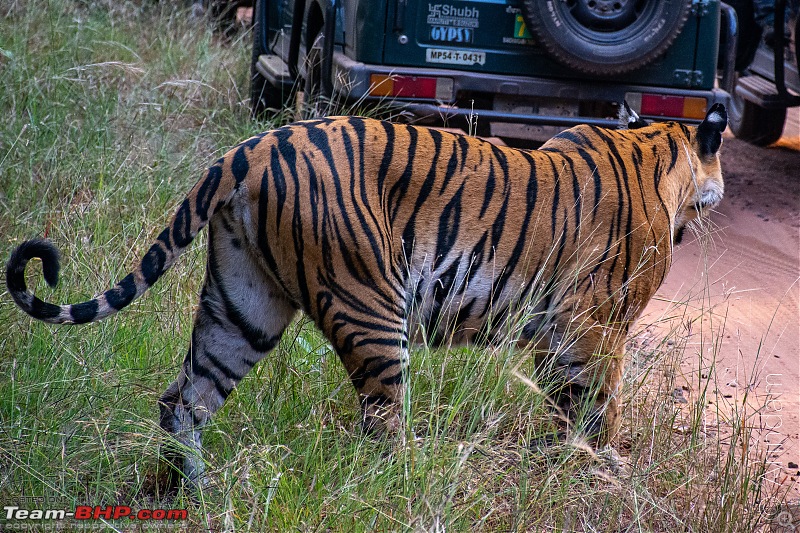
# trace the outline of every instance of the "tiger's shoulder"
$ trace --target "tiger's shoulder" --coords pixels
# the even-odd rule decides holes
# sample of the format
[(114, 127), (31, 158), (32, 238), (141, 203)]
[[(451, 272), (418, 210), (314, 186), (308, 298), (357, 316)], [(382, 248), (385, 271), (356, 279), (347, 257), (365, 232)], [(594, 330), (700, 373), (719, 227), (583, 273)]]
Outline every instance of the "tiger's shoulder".
[(690, 134), (686, 127), (674, 122), (663, 122), (651, 123), (639, 116), (627, 103), (623, 102), (619, 109), (617, 129), (602, 128), (594, 125), (581, 124), (565, 130), (554, 136), (540, 147), (541, 151), (549, 152), (604, 151), (611, 146), (618, 147), (625, 145), (639, 144), (644, 139), (651, 141), (662, 134), (669, 135), (683, 135), (688, 138)]

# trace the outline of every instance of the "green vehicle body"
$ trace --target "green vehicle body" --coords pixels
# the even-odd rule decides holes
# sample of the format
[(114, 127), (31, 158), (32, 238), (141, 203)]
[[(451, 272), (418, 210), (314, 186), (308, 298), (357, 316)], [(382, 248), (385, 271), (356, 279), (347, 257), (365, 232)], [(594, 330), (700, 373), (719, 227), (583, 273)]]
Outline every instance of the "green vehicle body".
[[(717, 0), (695, 0), (685, 25), (666, 51), (644, 66), (620, 74), (586, 73), (556, 60), (530, 32), (519, 0), (318, 0), (296, 1), (257, 0), (256, 47), (252, 72), (266, 80), (269, 91), (282, 97), (271, 101), (288, 102), (292, 87), (301, 87), (313, 73), (303, 66), (319, 35), (323, 35), (320, 83), (323, 93), (343, 101), (381, 102), (403, 112), (412, 121), (466, 127), (478, 115), (478, 134), (496, 134), (489, 125), (494, 122), (519, 125), (504, 136), (521, 138), (551, 135), (550, 127), (565, 127), (584, 122), (613, 127), (618, 104), (629, 94), (705, 98), (707, 108), (716, 103), (727, 103), (732, 81), (732, 56), (729, 52), (736, 40), (736, 16)], [(370, 93), (372, 75), (445, 78), (449, 80), (433, 98), (405, 97), (388, 98)], [(673, 118), (690, 122), (694, 120), (662, 113), (649, 118)]]

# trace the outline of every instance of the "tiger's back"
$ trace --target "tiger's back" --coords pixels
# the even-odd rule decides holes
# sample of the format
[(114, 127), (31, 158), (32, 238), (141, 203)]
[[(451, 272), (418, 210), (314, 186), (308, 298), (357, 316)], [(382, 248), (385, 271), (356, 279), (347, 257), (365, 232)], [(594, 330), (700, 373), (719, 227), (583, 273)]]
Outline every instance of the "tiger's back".
[(94, 322), (123, 308), (158, 280), (204, 226), (209, 225), (207, 272), (182, 373), (161, 398), (161, 426), (193, 451), (182, 458), (183, 473), (193, 482), (202, 478), (199, 429), (247, 372), (272, 350), (299, 308), (311, 316), (336, 349), (359, 395), (367, 428), (392, 431), (398, 424), (403, 375), (410, 343), (424, 338), (433, 343), (495, 342), (503, 334), (550, 354), (565, 376), (561, 405), (575, 417), (578, 405), (591, 397), (587, 432), (602, 440), (611, 437), (616, 426), (617, 394), (627, 329), (656, 290), (669, 269), (673, 241), (686, 223), (719, 203), (723, 189), (717, 154), (726, 120), (724, 108), (716, 105), (697, 129), (670, 123), (625, 132), (582, 126), (565, 131), (535, 152), (504, 148), (462, 135), (353, 117), (337, 117), (294, 124), (248, 139), (219, 159), (189, 193), (173, 219), (130, 275), (92, 301), (60, 306), (39, 301), (25, 288), (24, 266), (31, 257), (43, 258), (47, 283), (55, 284), (58, 268), (56, 251), (47, 241), (29, 241), (15, 251), (7, 267), (8, 290), (21, 307), (36, 318), (58, 323)]
[[(403, 295), (402, 309), (396, 310), (411, 325), (422, 325), (433, 338), (439, 329), (451, 342), (477, 341), (501, 328), (501, 317), (538, 292), (543, 301), (558, 286), (570, 284), (571, 306), (576, 298), (590, 298), (594, 307), (614, 307), (617, 313), (638, 311), (661, 283), (669, 267), (674, 229), (669, 207), (656, 186), (660, 171), (675, 172), (679, 154), (670, 143), (670, 129), (685, 133), (677, 123), (657, 131), (663, 145), (660, 152), (642, 149), (641, 139), (649, 132), (619, 132), (590, 127), (574, 128), (539, 151), (524, 151), (495, 146), (479, 139), (439, 131), (351, 117), (300, 124), (258, 144), (246, 157), (271, 170), (265, 181), (258, 174), (251, 176), (248, 218), (266, 220), (267, 233), (260, 244), (255, 232), (247, 238), (252, 248), (265, 251), (271, 243), (281, 243), (281, 251), (264, 255), (279, 258), (268, 270), (290, 273), (287, 289), (295, 303), (324, 325), (324, 302), (333, 297), (329, 285), (368, 286), (370, 296), (398, 306), (397, 295)], [(295, 150), (287, 156), (278, 148), (289, 140)], [(255, 231), (263, 224), (245, 224), (243, 216), (236, 224)], [(549, 304), (564, 306), (567, 294), (563, 294)], [(363, 309), (375, 309), (379, 301), (363, 302)]]

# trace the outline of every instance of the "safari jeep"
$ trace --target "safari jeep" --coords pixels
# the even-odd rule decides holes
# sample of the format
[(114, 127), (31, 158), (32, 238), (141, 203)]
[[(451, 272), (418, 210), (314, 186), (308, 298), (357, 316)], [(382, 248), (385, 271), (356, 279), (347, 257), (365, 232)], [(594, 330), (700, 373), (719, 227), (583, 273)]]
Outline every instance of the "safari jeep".
[[(757, 145), (770, 145), (782, 136), (788, 109), (800, 106), (800, 63), (800, 14), (795, 1), (794, 12), (786, 9), (787, 0), (775, 0), (774, 5), (774, 23), (763, 27), (755, 21), (753, 0), (728, 0), (729, 4), (735, 9), (740, 30), (736, 50), (736, 80), (728, 111), (731, 130), (739, 138)], [(766, 33), (772, 37), (761, 38)]]
[[(620, 101), (626, 100), (636, 112), (647, 118), (700, 122), (714, 102), (726, 104), (734, 82), (736, 16), (733, 9), (715, 0), (425, 0), (257, 0), (254, 13), (251, 98), (253, 114), (295, 107), (295, 91), (303, 91), (306, 102), (331, 99), (341, 103), (362, 103), (388, 109), (414, 123), (446, 125), (506, 139), (544, 140), (565, 127), (581, 123), (614, 127)], [(726, 42), (720, 55), (720, 41)]]

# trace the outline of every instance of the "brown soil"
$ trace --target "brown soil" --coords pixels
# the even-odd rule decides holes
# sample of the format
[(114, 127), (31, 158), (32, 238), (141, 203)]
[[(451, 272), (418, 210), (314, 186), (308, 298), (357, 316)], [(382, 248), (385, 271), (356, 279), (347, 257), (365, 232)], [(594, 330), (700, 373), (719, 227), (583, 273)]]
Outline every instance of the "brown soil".
[(721, 152), (726, 198), (712, 218), (712, 230), (706, 237), (692, 240), (676, 248), (673, 266), (656, 299), (648, 307), (640, 323), (658, 322), (660, 329), (668, 327), (689, 336), (681, 371), (695, 399), (705, 376), (712, 380), (707, 392), (706, 418), (712, 428), (720, 421), (723, 438), (730, 433), (730, 420), (736, 413), (754, 430), (749, 443), (732, 443), (741, 447), (766, 452), (769, 463), (766, 482), (779, 484), (789, 491), (789, 499), (800, 498), (800, 335), (798, 304), (800, 297), (800, 108), (790, 109), (784, 136), (777, 144), (767, 148), (754, 147), (727, 135)]

